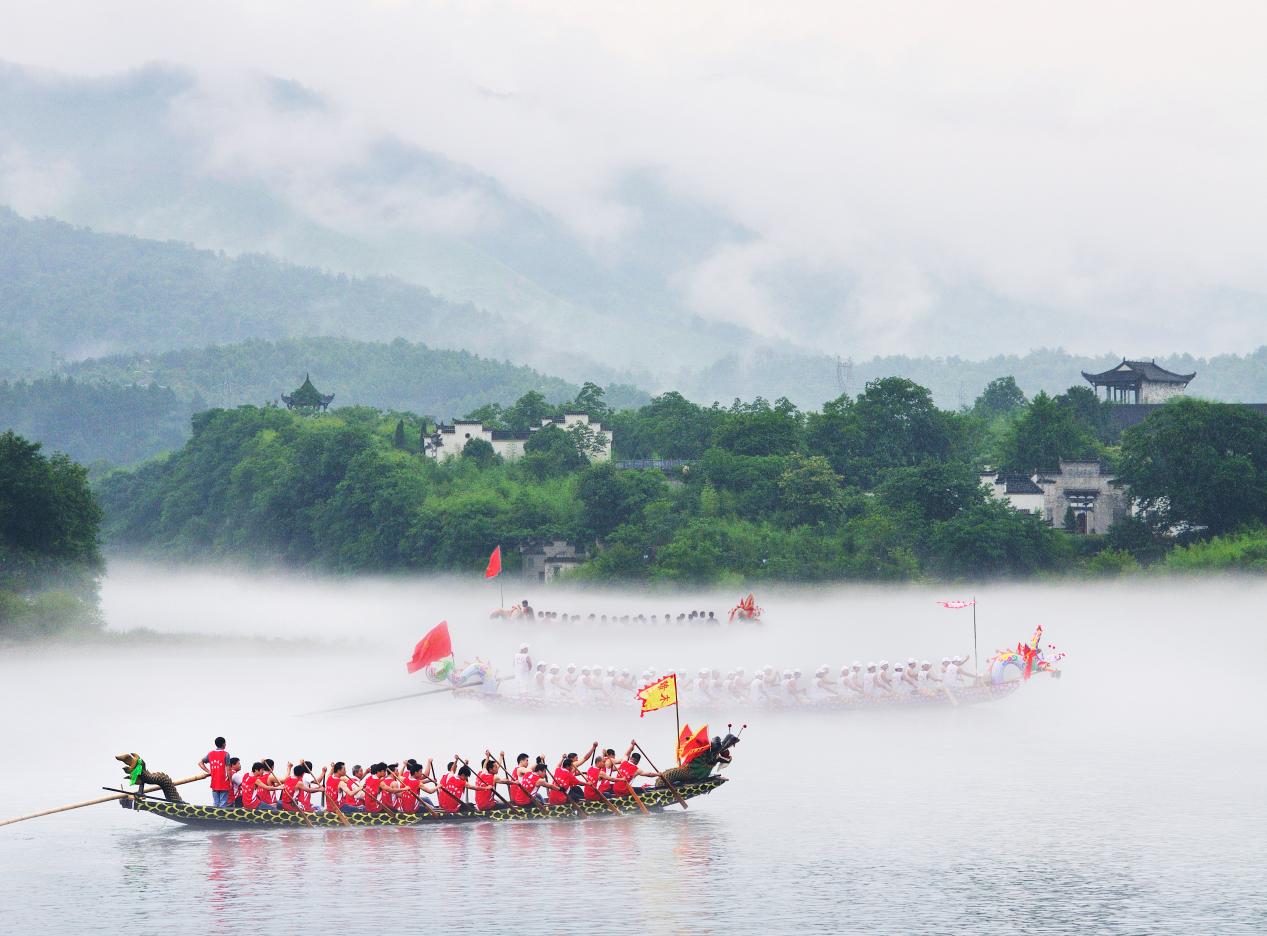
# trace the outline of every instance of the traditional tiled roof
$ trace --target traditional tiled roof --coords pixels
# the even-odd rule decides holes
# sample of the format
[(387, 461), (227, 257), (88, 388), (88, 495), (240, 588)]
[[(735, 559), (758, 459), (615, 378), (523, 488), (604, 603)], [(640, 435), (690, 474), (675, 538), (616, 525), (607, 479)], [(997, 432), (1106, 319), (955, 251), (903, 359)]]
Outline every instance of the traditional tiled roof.
[(1158, 365), (1153, 361), (1131, 361), (1124, 359), (1119, 365), (1104, 372), (1093, 374), (1082, 372), (1083, 377), (1094, 385), (1122, 385), (1135, 386), (1142, 382), (1180, 384), (1187, 384), (1196, 376), (1195, 372), (1186, 375), (1172, 372)]

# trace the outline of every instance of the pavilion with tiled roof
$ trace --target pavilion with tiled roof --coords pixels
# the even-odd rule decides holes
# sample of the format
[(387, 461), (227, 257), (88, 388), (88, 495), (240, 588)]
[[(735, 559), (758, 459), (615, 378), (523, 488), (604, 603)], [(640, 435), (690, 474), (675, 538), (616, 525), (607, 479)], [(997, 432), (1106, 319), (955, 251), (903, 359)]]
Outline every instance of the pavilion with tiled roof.
[(1183, 392), (1194, 377), (1196, 373), (1182, 374), (1172, 372), (1156, 364), (1155, 360), (1147, 361), (1132, 361), (1124, 359), (1120, 364), (1104, 372), (1093, 374), (1082, 372), (1082, 376), (1098, 390), (1104, 388), (1106, 401), (1118, 403), (1160, 403)]

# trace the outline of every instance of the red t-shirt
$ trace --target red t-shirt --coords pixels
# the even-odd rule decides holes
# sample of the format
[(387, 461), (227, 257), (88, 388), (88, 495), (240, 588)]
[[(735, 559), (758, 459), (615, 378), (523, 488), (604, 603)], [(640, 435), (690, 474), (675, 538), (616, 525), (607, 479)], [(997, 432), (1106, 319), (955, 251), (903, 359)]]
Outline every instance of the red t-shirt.
[(327, 776), (325, 783), (325, 805), (327, 810), (332, 810), (337, 809), (340, 803), (338, 789), (342, 778), (335, 776), (332, 774)]
[(241, 784), (242, 807), (246, 809), (256, 809), (261, 799), (262, 792), (259, 788), (257, 782), (260, 776), (255, 773), (248, 773)]
[(210, 788), (214, 791), (231, 791), (231, 786), (229, 779), (228, 763), (229, 757), (228, 752), (217, 749), (208, 753), (205, 759), (210, 777)]
[(461, 796), (465, 788), (465, 780), (457, 775), (448, 774), (441, 778), (439, 789), (439, 802), (444, 811), (454, 812), (459, 810), (461, 803)]
[(614, 793), (617, 795), (629, 795), (630, 791), (629, 781), (637, 774), (638, 769), (637, 765), (627, 760), (621, 763), (617, 768), (616, 773), (622, 779), (614, 785)]
[(420, 780), (414, 777), (406, 776), (399, 781), (406, 789), (397, 795), (401, 811), (409, 813), (414, 813), (418, 811), (418, 795), (420, 791)]
[(586, 800), (595, 800), (599, 799), (599, 795), (597, 787), (598, 778), (601, 772), (601, 768), (596, 765), (591, 765), (586, 772), (586, 777), (587, 781), (584, 788), (584, 795)]
[(287, 777), (283, 783), (281, 803), (283, 809), (289, 811), (298, 811), (300, 807), (297, 798), (296, 788), (301, 779), (293, 776)]
[(569, 788), (577, 784), (577, 778), (569, 769), (561, 767), (556, 770), (554, 775), (555, 783), (562, 790), (550, 789), (548, 795), (549, 802), (553, 804), (565, 804), (569, 801), (565, 791)]
[[(535, 782), (531, 781), (532, 773), (520, 775), (516, 767), (516, 772), (511, 776), (514, 781), (509, 787), (510, 801), (517, 805), (528, 805), (532, 802), (527, 790), (534, 789)], [(529, 778), (529, 785), (524, 785), (525, 778)]]
[(491, 808), (493, 803), (493, 787), (495, 778), (493, 774), (488, 772), (484, 772), (477, 774), (477, 780), (479, 784), (487, 786), (489, 789), (480, 789), (475, 792), (475, 805), (478, 810), (486, 810)]
[(379, 793), (379, 788), (382, 782), (382, 778), (371, 776), (365, 779), (363, 787), (365, 793), (364, 808), (367, 813), (375, 813), (383, 811), (382, 803), (382, 799)]

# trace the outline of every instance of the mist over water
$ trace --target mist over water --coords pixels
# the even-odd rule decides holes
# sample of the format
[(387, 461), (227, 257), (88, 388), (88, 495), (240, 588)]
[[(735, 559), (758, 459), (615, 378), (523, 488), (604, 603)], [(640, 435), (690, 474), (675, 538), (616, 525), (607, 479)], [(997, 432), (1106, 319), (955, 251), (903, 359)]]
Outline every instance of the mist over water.
[[(749, 724), (722, 789), (657, 817), (459, 828), (216, 832), (191, 830), (107, 804), (0, 829), (0, 924), (84, 930), (294, 925), (308, 932), (371, 932), (384, 928), (592, 929), (589, 920), (640, 932), (1254, 932), (1266, 929), (1267, 808), (1260, 666), (1267, 644), (1261, 616), (1267, 585), (1249, 580), (994, 586), (976, 590), (981, 655), (1029, 637), (1037, 623), (1067, 656), (1062, 680), (1037, 679), (1007, 699), (979, 706), (829, 713), (734, 712)], [(113, 755), (132, 749), (175, 777), (189, 776), (217, 733), (244, 759), (368, 762), (459, 753), (584, 750), (593, 741), (622, 750), (635, 735), (662, 767), (672, 759), (673, 714), (585, 708), (555, 711), (495, 708), (443, 694), (342, 713), (301, 717), (302, 712), (429, 688), (403, 666), (417, 638), (441, 618), (449, 620), (457, 659), (486, 658), (506, 672), (517, 642), (528, 640), (538, 660), (641, 670), (794, 668), (972, 653), (972, 612), (942, 610), (934, 599), (971, 595), (933, 588), (763, 590), (766, 624), (714, 628), (524, 625), (489, 621), (498, 586), (448, 580), (334, 580), (114, 565), (102, 593), (110, 628), (225, 635), (225, 641), (8, 651), (0, 662), (5, 749), (17, 769), (3, 775), (6, 816), (85, 798), (120, 779)], [(613, 593), (507, 585), (506, 603), (528, 596), (537, 608), (584, 615), (729, 611), (739, 594)], [(311, 642), (242, 643), (237, 637), (304, 638)], [(182, 788), (191, 800), (210, 801), (204, 783)]]

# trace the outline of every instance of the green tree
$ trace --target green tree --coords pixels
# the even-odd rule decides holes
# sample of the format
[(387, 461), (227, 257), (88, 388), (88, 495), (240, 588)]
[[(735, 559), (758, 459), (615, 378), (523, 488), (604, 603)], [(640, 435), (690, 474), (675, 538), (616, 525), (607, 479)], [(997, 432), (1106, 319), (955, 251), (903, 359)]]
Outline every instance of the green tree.
[(1041, 391), (1012, 426), (1004, 442), (1001, 458), (1003, 467), (1017, 471), (1029, 471), (1058, 468), (1060, 460), (1089, 460), (1099, 457), (1100, 451), (1094, 429), (1079, 419), (1074, 408), (1065, 404)]
[(406, 449), (406, 440), (404, 422), (401, 418), (397, 423), (393, 436), (393, 447), (399, 450)]
[(856, 456), (846, 464), (845, 480), (868, 487), (874, 483), (882, 469), (913, 466), (932, 459), (945, 459), (951, 452), (950, 423), (946, 415), (936, 407), (928, 390), (905, 378), (892, 377), (869, 382), (851, 409), (856, 420)]
[(1146, 515), (1161, 529), (1184, 524), (1218, 534), (1267, 520), (1267, 416), (1242, 406), (1179, 398), (1150, 414), (1143, 422), (1123, 432), (1118, 476)]
[(611, 413), (605, 399), (605, 392), (602, 387), (594, 383), (586, 381), (568, 408), (588, 414), (592, 420), (601, 422)]
[(834, 523), (840, 519), (845, 509), (845, 500), (839, 479), (828, 460), (821, 456), (806, 457), (795, 455), (789, 459), (788, 466), (781, 475), (778, 483), (782, 508), (796, 524)]
[(987, 419), (1008, 415), (1025, 406), (1027, 401), (1025, 395), (1017, 385), (1013, 376), (1009, 375), (991, 381), (976, 400), (972, 408), (973, 414)]
[(1071, 554), (1069, 543), (1034, 515), (1021, 513), (998, 501), (988, 500), (937, 526), (930, 537), (932, 566), (940, 573), (957, 579), (1023, 576), (1060, 568), (1069, 562)]
[(495, 463), (499, 458), (490, 442), (482, 438), (474, 437), (465, 442), (461, 453), (463, 458), (468, 458), (481, 467), (485, 468)]
[(524, 445), (524, 455), (520, 463), (529, 474), (541, 478), (569, 473), (587, 465), (589, 460), (577, 449), (575, 439), (557, 425), (550, 424), (534, 432)]
[(764, 399), (758, 398), (748, 405), (737, 400), (722, 417), (713, 434), (713, 445), (738, 455), (755, 456), (786, 455), (800, 449), (803, 426), (803, 415), (784, 397), (772, 406)]
[(540, 426), (543, 419), (558, 417), (558, 408), (548, 403), (543, 394), (534, 390), (523, 395), (510, 407), (504, 412), (504, 421), (507, 428), (512, 431), (522, 432)]
[(877, 497), (884, 506), (896, 512), (912, 512), (917, 523), (946, 522), (966, 510), (984, 503), (986, 495), (977, 471), (970, 466), (960, 462), (927, 462), (916, 467), (891, 469), (885, 473), (876, 490)]
[(61, 560), (95, 570), (101, 563), (98, 538), (101, 511), (88, 485), (85, 469), (61, 454), (42, 455), (41, 446), (7, 430), (0, 437), (0, 546), (8, 556), (8, 562), (0, 562), (0, 572), (10, 565), (20, 553), (37, 560)]
[(640, 522), (644, 508), (649, 503), (667, 492), (667, 485), (661, 473), (656, 471), (624, 471), (616, 469), (610, 462), (590, 466), (581, 476), (576, 492), (582, 506), (582, 522), (590, 535), (601, 538), (608, 535), (620, 526)]

